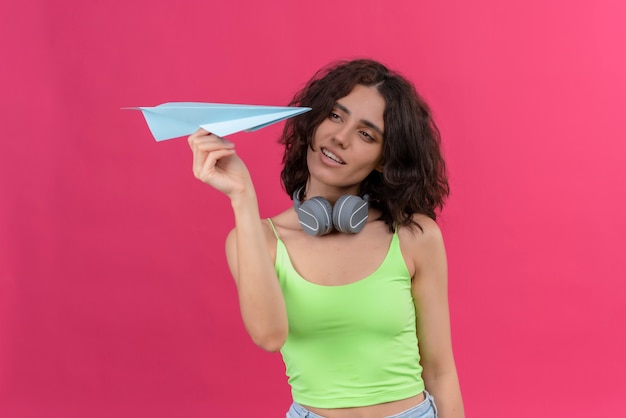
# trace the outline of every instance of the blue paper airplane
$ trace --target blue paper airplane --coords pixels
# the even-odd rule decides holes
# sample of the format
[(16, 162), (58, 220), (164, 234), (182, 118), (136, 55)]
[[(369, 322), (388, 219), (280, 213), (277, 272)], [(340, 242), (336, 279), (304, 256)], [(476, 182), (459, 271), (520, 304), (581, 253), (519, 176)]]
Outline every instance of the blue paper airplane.
[(210, 103), (188, 102), (171, 102), (152, 107), (135, 107), (123, 109), (141, 110), (151, 132), (155, 139), (159, 141), (190, 135), (201, 128), (221, 137), (242, 131), (254, 131), (305, 112), (312, 109), (307, 107), (289, 107)]

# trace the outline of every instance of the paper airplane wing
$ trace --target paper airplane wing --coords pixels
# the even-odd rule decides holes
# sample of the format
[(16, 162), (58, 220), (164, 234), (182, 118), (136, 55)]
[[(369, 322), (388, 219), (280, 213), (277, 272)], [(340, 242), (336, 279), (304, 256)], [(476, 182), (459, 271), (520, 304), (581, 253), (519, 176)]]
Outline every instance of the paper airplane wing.
[(242, 131), (254, 131), (286, 119), (311, 110), (306, 107), (288, 107), (209, 103), (187, 102), (171, 102), (152, 107), (146, 107), (124, 108), (142, 111), (152, 135), (158, 141), (190, 135), (200, 127), (219, 136), (225, 136)]

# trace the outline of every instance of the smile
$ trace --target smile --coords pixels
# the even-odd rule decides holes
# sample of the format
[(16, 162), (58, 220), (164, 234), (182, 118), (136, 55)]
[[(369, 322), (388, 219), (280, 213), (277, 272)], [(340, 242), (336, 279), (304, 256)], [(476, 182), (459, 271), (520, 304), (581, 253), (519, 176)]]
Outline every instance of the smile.
[(321, 153), (330, 159), (340, 164), (345, 164), (345, 162), (341, 160), (341, 159), (331, 152), (324, 148), (321, 148)]

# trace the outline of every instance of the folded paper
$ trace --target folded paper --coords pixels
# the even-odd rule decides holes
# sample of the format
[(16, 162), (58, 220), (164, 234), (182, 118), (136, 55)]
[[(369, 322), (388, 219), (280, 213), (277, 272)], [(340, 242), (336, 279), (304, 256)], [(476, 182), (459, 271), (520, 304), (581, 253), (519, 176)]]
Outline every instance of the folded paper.
[(150, 130), (156, 140), (160, 141), (189, 135), (202, 128), (221, 137), (243, 131), (254, 131), (278, 122), (311, 110), (307, 107), (289, 107), (210, 103), (188, 102), (171, 102), (152, 107), (141, 107), (123, 108), (133, 110), (140, 110), (143, 114)]

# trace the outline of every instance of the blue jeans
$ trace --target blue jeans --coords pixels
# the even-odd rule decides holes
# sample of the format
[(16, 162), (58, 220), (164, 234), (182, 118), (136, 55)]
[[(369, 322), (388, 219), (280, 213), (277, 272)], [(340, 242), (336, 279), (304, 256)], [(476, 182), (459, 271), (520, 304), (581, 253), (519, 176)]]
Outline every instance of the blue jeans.
[[(388, 418), (437, 418), (437, 409), (433, 397), (426, 391), (424, 391), (425, 396), (425, 400), (419, 404), (397, 414), (387, 417)], [(287, 413), (285, 418), (325, 418), (308, 410), (298, 403), (294, 402)]]

